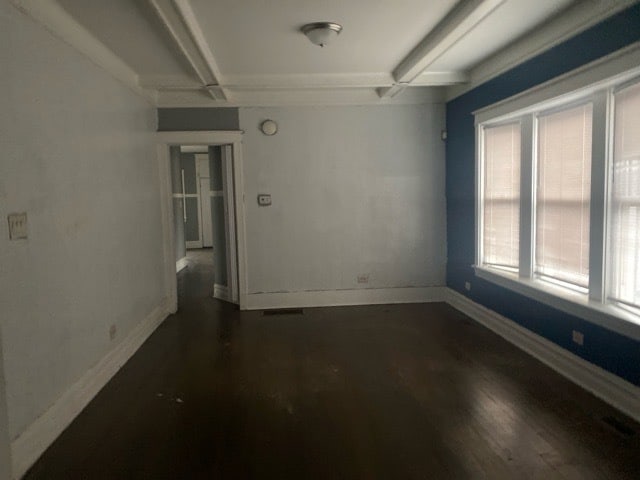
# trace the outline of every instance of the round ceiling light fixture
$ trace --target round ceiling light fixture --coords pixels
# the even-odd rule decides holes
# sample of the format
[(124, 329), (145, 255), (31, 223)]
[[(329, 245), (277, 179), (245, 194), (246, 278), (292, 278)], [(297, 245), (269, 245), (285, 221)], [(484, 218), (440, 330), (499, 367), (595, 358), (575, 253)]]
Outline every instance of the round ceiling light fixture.
[(336, 23), (330, 22), (315, 22), (303, 26), (301, 30), (313, 44), (323, 47), (335, 38), (342, 30), (342, 26)]

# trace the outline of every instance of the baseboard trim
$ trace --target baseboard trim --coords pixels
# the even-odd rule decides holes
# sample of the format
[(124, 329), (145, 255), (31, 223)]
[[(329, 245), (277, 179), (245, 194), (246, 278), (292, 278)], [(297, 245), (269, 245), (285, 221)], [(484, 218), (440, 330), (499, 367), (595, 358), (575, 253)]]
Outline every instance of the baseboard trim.
[(605, 370), (581, 358), (499, 314), (475, 302), (452, 289), (448, 289), (446, 302), (450, 305), (496, 333), (519, 348), (531, 355), (570, 380), (640, 423), (640, 388)]
[(227, 286), (220, 285), (218, 284), (214, 284), (214, 295), (213, 293), (214, 298), (216, 298), (221, 299), (226, 301), (230, 301), (230, 299), (229, 290)]
[(440, 286), (425, 287), (372, 288), (360, 289), (291, 292), (265, 293), (255, 293), (246, 295), (246, 309), (251, 310), (277, 308), (323, 307), (334, 306), (361, 305), (407, 303), (421, 303), (446, 301), (447, 288)]
[(18, 437), (11, 443), (13, 478), (20, 479), (35, 462), (130, 358), (165, 319), (169, 313), (169, 300), (163, 300), (127, 337), (101, 359), (95, 366), (90, 369), (74, 384), (45, 412), (36, 420)]
[(185, 256), (176, 262), (176, 273), (180, 272), (182, 269), (186, 268), (188, 264), (187, 257)]

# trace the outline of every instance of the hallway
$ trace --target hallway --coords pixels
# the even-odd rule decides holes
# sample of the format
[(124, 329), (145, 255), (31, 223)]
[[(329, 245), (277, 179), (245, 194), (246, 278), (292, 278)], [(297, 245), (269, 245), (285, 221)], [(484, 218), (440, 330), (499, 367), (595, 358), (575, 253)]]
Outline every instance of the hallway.
[[(474, 478), (617, 479), (636, 478), (640, 467), (640, 426), (445, 304), (422, 304), (304, 309), (303, 314), (264, 315), (261, 311), (239, 313), (234, 306), (211, 299), (210, 266), (193, 261), (179, 275), (180, 311), (168, 318), (27, 474), (26, 479), (205, 478), (341, 479), (403, 478), (455, 479)], [(611, 418), (624, 422), (633, 432), (620, 432), (611, 425)]]

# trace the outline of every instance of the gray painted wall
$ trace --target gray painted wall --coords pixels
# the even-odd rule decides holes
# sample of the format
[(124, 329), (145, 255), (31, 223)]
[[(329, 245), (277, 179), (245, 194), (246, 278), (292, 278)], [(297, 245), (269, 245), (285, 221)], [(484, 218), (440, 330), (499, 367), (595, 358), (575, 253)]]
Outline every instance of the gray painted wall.
[[(0, 164), (0, 315), (10, 438), (14, 440), (23, 432), (92, 367), (126, 338), (165, 298), (160, 186), (155, 140), (156, 109), (82, 55), (6, 2), (0, 1), (0, 91), (4, 92), (0, 114), (2, 157)], [(9, 241), (7, 216), (11, 212), (27, 212), (29, 240)], [(117, 331), (114, 339), (108, 334), (113, 325)]]
[(190, 194), (197, 194), (197, 181), (196, 172), (195, 153), (180, 153), (180, 167), (184, 170), (185, 192), (183, 193)]
[[(211, 210), (212, 216), (215, 283), (223, 286), (227, 286), (227, 266), (226, 243), (226, 235), (224, 221), (224, 202), (223, 197), (217, 196), (211, 197)], [(223, 189), (222, 174), (221, 146), (214, 146), (209, 147), (210, 167), (210, 180), (211, 190), (216, 191), (220, 191)]]
[(158, 131), (191, 131), (214, 130), (239, 130), (239, 115), (238, 108), (159, 108), (157, 113), (158, 117)]
[[(186, 255), (185, 232), (183, 206), (183, 202), (182, 198), (173, 198), (173, 216), (176, 262), (185, 257)], [(172, 193), (182, 193), (181, 169), (180, 162), (180, 148), (177, 146), (170, 146), (171, 173)]]
[(2, 348), (2, 335), (0, 330), (0, 480), (11, 480), (11, 457), (7, 410), (5, 381), (4, 374)]
[[(445, 128), (444, 104), (399, 106), (251, 108), (240, 108), (241, 127), (244, 131), (243, 144), (246, 228), (249, 293), (264, 292), (284, 292), (445, 285), (446, 255), (445, 176), (444, 143), (440, 138), (440, 131)], [(260, 123), (269, 117), (279, 123), (278, 134), (266, 137), (259, 130)], [(273, 205), (268, 207), (258, 207), (256, 199), (258, 193), (271, 194)], [(369, 275), (369, 284), (358, 284), (357, 275)]]
[(187, 220), (185, 224), (185, 237), (186, 241), (198, 241), (200, 238), (199, 230), (198, 211), (198, 205), (199, 201), (198, 197), (185, 197)]

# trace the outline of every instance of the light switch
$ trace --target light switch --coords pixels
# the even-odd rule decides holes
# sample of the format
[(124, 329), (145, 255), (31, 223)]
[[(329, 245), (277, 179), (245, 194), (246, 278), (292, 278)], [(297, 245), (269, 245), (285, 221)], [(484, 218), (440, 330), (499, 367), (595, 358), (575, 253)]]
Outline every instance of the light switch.
[(258, 197), (258, 205), (263, 206), (268, 206), (272, 203), (270, 194), (259, 194)]
[(28, 239), (27, 230), (27, 213), (15, 213), (8, 215), (9, 230), (9, 234), (10, 240)]

